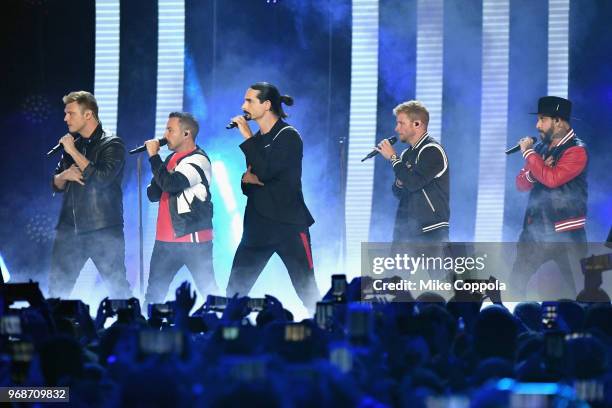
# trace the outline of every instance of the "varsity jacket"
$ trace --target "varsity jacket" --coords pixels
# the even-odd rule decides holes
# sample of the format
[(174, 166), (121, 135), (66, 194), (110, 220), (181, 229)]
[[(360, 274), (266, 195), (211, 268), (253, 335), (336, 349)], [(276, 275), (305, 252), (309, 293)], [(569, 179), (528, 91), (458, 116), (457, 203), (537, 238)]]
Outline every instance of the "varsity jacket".
[(392, 188), (394, 194), (399, 200), (393, 237), (393, 241), (413, 241), (423, 234), (442, 228), (449, 228), (450, 209), (449, 204), (449, 168), (447, 156), (443, 148), (436, 140), (425, 133), (421, 139), (411, 147), (404, 150), (398, 158), (392, 161), (393, 170), (396, 178)]
[(587, 209), (587, 168), (588, 158), (585, 144), (575, 136), (573, 128), (551, 150), (548, 144), (539, 141), (533, 148), (524, 151), (525, 165), (520, 171), (516, 179), (516, 184), (519, 191), (530, 191), (524, 222), (524, 227), (543, 234), (560, 233), (585, 228)]
[(164, 191), (170, 194), (169, 206), (172, 223), (176, 237), (187, 235), (195, 232), (212, 228), (213, 207), (208, 179), (211, 173), (211, 164), (207, 154), (197, 145), (195, 150), (178, 161), (173, 172), (167, 171), (167, 165), (174, 153), (168, 156), (163, 163), (159, 154), (149, 158), (153, 177), (147, 189), (147, 196), (151, 202), (159, 202)]

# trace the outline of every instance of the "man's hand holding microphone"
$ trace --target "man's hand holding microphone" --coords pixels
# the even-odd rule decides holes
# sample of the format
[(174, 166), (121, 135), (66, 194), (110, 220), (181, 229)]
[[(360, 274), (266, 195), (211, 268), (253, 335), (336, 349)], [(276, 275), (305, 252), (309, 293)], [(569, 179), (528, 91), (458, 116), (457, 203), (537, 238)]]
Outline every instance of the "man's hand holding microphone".
[[(64, 183), (69, 182), (75, 182), (81, 185), (85, 185), (81, 169), (75, 164), (72, 164), (70, 167), (60, 173), (56, 176), (59, 180), (59, 181)], [(62, 136), (58, 142), (58, 145), (62, 145), (65, 152), (73, 158), (78, 151), (75, 145), (75, 138), (69, 133)]]

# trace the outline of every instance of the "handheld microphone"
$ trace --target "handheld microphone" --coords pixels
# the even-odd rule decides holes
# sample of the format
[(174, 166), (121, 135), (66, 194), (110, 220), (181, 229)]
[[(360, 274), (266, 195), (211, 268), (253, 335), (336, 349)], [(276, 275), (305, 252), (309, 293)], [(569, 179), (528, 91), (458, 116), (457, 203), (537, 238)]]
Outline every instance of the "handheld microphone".
[[(373, 157), (379, 154), (380, 153), (376, 150), (374, 150), (371, 152), (360, 161), (363, 162), (365, 162), (364, 161)], [(397, 141), (398, 140), (396, 136), (393, 136), (386, 139), (387, 140), (388, 140), (391, 145), (395, 144)]]
[[(236, 122), (232, 121), (227, 125), (226, 124), (226, 129), (231, 129), (237, 127), (238, 125)], [(246, 113), (242, 115), (247, 121), (251, 120), (250, 114)]]
[[(509, 148), (505, 151), (505, 154), (508, 155), (516, 152), (520, 150), (520, 144), (517, 144), (516, 146)], [(531, 137), (531, 140), (532, 138), (534, 145), (537, 141), (537, 138), (535, 137)]]
[[(146, 150), (146, 145), (142, 145), (142, 146), (136, 148), (129, 151), (129, 154), (134, 154), (142, 152)], [(164, 146), (168, 143), (167, 139), (163, 138), (161, 138), (156, 140), (160, 141), (159, 142), (160, 147), (163, 146)]]
[[(56, 145), (46, 153), (47, 158), (48, 157), (54, 154), (64, 147), (59, 143)], [(75, 143), (81, 139), (81, 136), (79, 136), (74, 139), (74, 141)], [(71, 133), (72, 136), (75, 137), (75, 135)]]

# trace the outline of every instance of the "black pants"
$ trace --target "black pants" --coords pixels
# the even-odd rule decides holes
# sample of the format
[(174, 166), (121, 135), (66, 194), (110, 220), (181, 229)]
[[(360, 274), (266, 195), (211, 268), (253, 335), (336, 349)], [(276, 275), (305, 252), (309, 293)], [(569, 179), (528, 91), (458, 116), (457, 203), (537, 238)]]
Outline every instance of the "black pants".
[(209, 294), (218, 293), (218, 288), (214, 277), (213, 260), (213, 245), (212, 241), (201, 243), (180, 243), (155, 241), (150, 264), (150, 270), (145, 298), (145, 304), (160, 303), (164, 301), (171, 283), (176, 273), (184, 266), (188, 268), (201, 295), (205, 297)]
[(65, 298), (70, 296), (80, 272), (87, 260), (91, 258), (103, 279), (112, 298), (130, 298), (132, 294), (126, 277), (125, 258), (125, 243), (122, 225), (78, 234), (72, 229), (58, 227), (52, 251), (51, 271), (49, 277), (49, 296)]
[(290, 235), (285, 239), (276, 244), (263, 246), (249, 246), (241, 242), (236, 252), (226, 292), (227, 296), (231, 298), (236, 292), (243, 296), (248, 294), (272, 255), (277, 253), (287, 268), (290, 278), (299, 297), (310, 313), (314, 313), (316, 304), (320, 297), (319, 291), (316, 284), (312, 260), (310, 236), (308, 230)]
[(429, 232), (424, 232), (419, 235), (415, 237), (415, 242), (432, 243), (443, 243), (449, 241), (449, 227), (442, 227), (444, 228), (439, 228)]
[(449, 242), (449, 228), (447, 227), (438, 228), (428, 232), (423, 232), (421, 231), (413, 233), (407, 233), (403, 231), (397, 226), (394, 232), (393, 242), (402, 243), (414, 242), (415, 243), (438, 243)]
[[(428, 257), (441, 257), (452, 256), (448, 249), (449, 235), (449, 227), (443, 227), (427, 232), (423, 232), (417, 233), (404, 237), (404, 240), (393, 241), (389, 256), (394, 257), (398, 254), (404, 254), (408, 250), (412, 251), (414, 248), (418, 248), (413, 256), (419, 256), (425, 250)], [(453, 282), (454, 275), (444, 270), (440, 270), (428, 269), (430, 279), (436, 279), (448, 282)], [(404, 276), (405, 272), (396, 269), (394, 275), (400, 276)]]
[[(517, 244), (517, 254), (509, 280), (509, 284), (515, 297), (524, 297), (529, 280), (534, 273), (545, 263), (552, 260), (557, 264), (566, 287), (559, 294), (558, 298), (576, 298), (576, 288), (573, 271), (580, 268), (579, 260), (587, 255), (586, 233), (584, 229), (557, 233), (551, 237), (546, 237), (550, 240), (555, 239), (555, 242), (548, 242), (535, 235), (528, 230), (523, 230)], [(523, 302), (529, 299), (520, 298)]]

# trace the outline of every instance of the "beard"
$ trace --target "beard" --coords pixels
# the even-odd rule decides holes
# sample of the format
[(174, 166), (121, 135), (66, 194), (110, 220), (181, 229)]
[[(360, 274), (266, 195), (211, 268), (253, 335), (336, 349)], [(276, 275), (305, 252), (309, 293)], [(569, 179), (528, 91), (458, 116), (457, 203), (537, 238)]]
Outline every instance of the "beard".
[(550, 144), (552, 141), (553, 136), (553, 132), (552, 128), (547, 131), (542, 132), (541, 130), (540, 134), (541, 140), (546, 144)]

